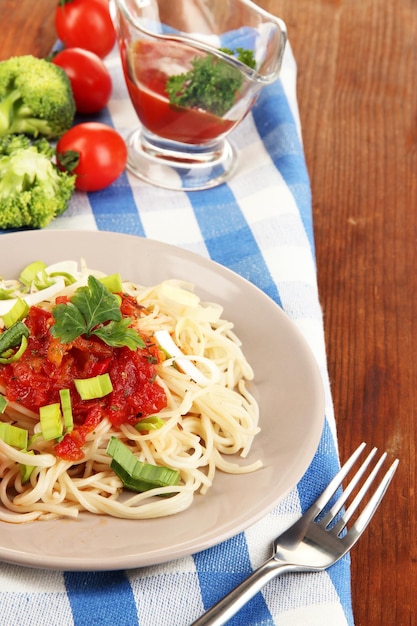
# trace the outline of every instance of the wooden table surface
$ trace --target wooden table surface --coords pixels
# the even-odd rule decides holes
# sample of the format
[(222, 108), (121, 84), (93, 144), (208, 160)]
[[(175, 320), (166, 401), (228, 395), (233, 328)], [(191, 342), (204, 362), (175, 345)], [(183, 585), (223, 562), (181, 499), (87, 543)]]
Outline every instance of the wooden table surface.
[[(319, 286), (324, 313), (328, 360), (342, 460), (363, 440), (400, 458), (400, 467), (380, 511), (352, 554), (352, 591), (356, 626), (407, 626), (417, 624), (416, 456), (417, 368), (417, 110), (417, 0), (262, 0), (262, 5), (286, 20), (289, 37), (298, 65), (298, 95), (307, 164), (311, 178)], [(0, 0), (1, 30), (0, 59), (22, 54), (46, 55), (55, 39), (53, 19), (56, 0)]]

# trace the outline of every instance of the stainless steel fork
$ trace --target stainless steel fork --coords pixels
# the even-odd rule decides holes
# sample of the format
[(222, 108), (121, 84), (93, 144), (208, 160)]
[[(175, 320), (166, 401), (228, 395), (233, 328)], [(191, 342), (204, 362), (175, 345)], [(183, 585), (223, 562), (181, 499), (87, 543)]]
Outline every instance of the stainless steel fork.
[[(322, 493), (301, 518), (274, 541), (272, 557), (265, 562), (237, 587), (193, 623), (193, 626), (222, 626), (234, 615), (269, 581), (279, 575), (290, 572), (316, 571), (327, 569), (349, 551), (359, 538), (367, 526), (379, 505), (398, 466), (398, 458), (393, 462), (351, 527), (347, 530), (347, 524), (368, 492), (388, 454), (383, 453), (371, 470), (371, 462), (377, 451), (376, 447), (372, 449), (334, 504), (331, 500), (367, 444), (362, 443), (352, 455)], [(349, 505), (345, 507), (348, 499), (353, 493), (356, 487), (357, 491)], [(359, 488), (359, 483), (363, 476), (365, 481)]]

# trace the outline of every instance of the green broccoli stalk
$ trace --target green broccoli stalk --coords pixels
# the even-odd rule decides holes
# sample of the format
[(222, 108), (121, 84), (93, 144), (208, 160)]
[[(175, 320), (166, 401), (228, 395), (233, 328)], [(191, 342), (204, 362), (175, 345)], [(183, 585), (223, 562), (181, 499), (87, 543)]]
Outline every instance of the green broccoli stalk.
[(8, 58), (0, 63), (0, 137), (8, 134), (23, 133), (36, 137), (40, 135), (50, 138), (58, 137), (71, 127), (75, 113), (75, 104), (70, 82), (64, 70), (60, 67), (46, 60), (29, 55)]
[(42, 228), (66, 209), (75, 185), (75, 176), (59, 170), (57, 166), (51, 161), (55, 151), (46, 139), (42, 138), (32, 143), (26, 135), (9, 135), (0, 139), (0, 229), (28, 227), (33, 228)]

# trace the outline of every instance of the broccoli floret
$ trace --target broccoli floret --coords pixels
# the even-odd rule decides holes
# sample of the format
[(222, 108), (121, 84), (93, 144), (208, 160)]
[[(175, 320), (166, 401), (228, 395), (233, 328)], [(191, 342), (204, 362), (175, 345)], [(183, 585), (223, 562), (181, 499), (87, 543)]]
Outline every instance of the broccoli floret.
[(56, 152), (44, 137), (32, 143), (28, 137), (21, 135), (9, 135), (0, 139), (0, 229), (28, 227), (33, 228), (42, 228), (66, 209), (75, 185), (75, 176), (65, 172), (61, 172), (51, 159)]
[(52, 62), (29, 55), (8, 58), (0, 63), (0, 137), (8, 134), (23, 133), (34, 137), (43, 136), (50, 138), (58, 137), (71, 127), (75, 113), (75, 104), (70, 82), (64, 70)]

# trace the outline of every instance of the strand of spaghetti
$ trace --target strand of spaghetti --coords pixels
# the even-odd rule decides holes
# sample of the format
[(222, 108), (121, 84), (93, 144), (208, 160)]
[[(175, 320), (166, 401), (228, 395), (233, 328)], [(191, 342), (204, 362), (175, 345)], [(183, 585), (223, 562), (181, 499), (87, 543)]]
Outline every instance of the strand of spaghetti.
[(211, 401), (212, 398), (207, 399), (203, 397), (200, 397), (195, 400), (195, 405), (198, 413), (208, 415), (214, 424), (220, 428), (223, 435), (223, 439), (229, 439), (233, 445), (233, 451), (229, 450), (231, 454), (237, 453), (242, 446), (242, 439), (250, 438), (251, 439), (259, 432), (259, 428), (255, 424), (249, 429), (242, 425), (238, 419), (223, 412), (221, 398), (217, 404), (213, 404)]
[(60, 460), (56, 460), (55, 465), (49, 468), (36, 469), (31, 473), (30, 481), (24, 491), (16, 496), (14, 501), (17, 505), (22, 506), (32, 504), (40, 500), (45, 501), (50, 498), (56, 482), (58, 478), (67, 468), (71, 466), (71, 462)]
[[(39, 415), (33, 411), (25, 407), (20, 403), (8, 400), (7, 405), (7, 413), (11, 418), (15, 418), (21, 420), (26, 419), (26, 423), (33, 426), (33, 423), (39, 420)], [(4, 395), (5, 391), (4, 387), (0, 386), (0, 393)]]
[(79, 489), (77, 487), (72, 479), (66, 474), (61, 477), (62, 482), (64, 483), (68, 493), (72, 495), (75, 502), (79, 503), (83, 509), (92, 513), (100, 514), (103, 510), (94, 505), (92, 498), (93, 492), (90, 493), (88, 492), (85, 493)]
[[(237, 385), (238, 392), (239, 392), (243, 399), (243, 402), (246, 408), (247, 412), (251, 414), (253, 422), (253, 426), (257, 429), (257, 433), (260, 432), (259, 423), (259, 406), (254, 396), (247, 390), (246, 384), (244, 380), (240, 380)], [(253, 441), (255, 435), (248, 438), (246, 444), (242, 446), (242, 449), (240, 455), (242, 458), (246, 458), (250, 451)]]
[[(188, 337), (190, 330), (190, 320), (178, 320), (176, 327), (176, 334), (178, 342), (181, 342), (182, 347), (192, 354), (200, 354), (204, 353), (209, 359), (214, 361), (221, 370), (230, 378), (230, 382), (229, 386), (233, 388), (237, 380), (241, 378), (242, 376), (249, 380), (253, 379), (254, 374), (252, 369), (243, 356), (240, 345), (223, 333), (228, 330), (228, 327), (220, 327), (207, 330), (204, 335), (204, 344), (201, 340), (198, 342), (189, 337), (188, 342), (184, 340), (181, 331), (185, 325)], [(199, 330), (199, 338), (203, 334)]]
[(108, 470), (110, 465), (110, 459), (106, 452), (107, 444), (114, 433), (111, 424), (107, 418), (104, 418), (97, 426), (93, 432), (88, 434), (86, 438), (86, 444), (84, 448), (85, 455), (84, 462), (84, 470), (83, 474), (86, 478), (98, 470), (98, 466)]
[[(247, 431), (248, 426), (244, 424), (228, 421), (228, 426), (230, 430), (233, 430), (236, 425), (239, 429), (243, 429), (244, 434), (249, 436), (244, 444), (249, 447), (254, 435), (260, 430), (257, 427), (258, 415), (257, 406), (254, 400), (250, 394), (246, 394), (246, 398), (249, 400), (246, 404), (249, 410), (253, 409), (253, 413), (252, 418), (248, 420), (249, 424), (248, 425), (251, 430)], [(231, 406), (227, 406), (227, 410), (229, 411), (233, 410), (238, 413), (240, 418), (244, 418), (248, 417), (247, 411), (243, 410), (241, 407), (242, 398), (232, 391), (233, 400), (238, 397), (238, 403)], [(200, 413), (203, 415), (205, 411), (209, 412), (211, 410), (206, 406), (202, 408), (197, 406)], [(216, 421), (220, 421), (217, 413), (211, 415), (212, 419)], [(199, 390), (197, 397), (205, 396), (204, 391)], [(178, 378), (178, 374), (174, 374), (173, 379)], [(228, 452), (233, 453), (236, 451), (234, 450), (228, 450)], [(239, 440), (238, 447), (242, 444)], [(236, 436), (234, 432), (232, 438)], [(223, 443), (224, 441), (224, 435), (223, 437)], [(225, 447), (224, 451), (227, 451)]]
[[(253, 398), (249, 395), (242, 398), (242, 395), (234, 390), (223, 387), (221, 382), (217, 385), (202, 389), (197, 387), (177, 371), (169, 371), (169, 377), (161, 375), (164, 382), (169, 391), (175, 396), (179, 396), (187, 394), (187, 402), (190, 407), (190, 411), (196, 410), (193, 406), (197, 399), (207, 393), (215, 394), (217, 396), (209, 402), (215, 406), (222, 402), (222, 395), (228, 394), (226, 397), (235, 404), (235, 407), (242, 407), (247, 408), (252, 412), (256, 404)], [(240, 409), (242, 417), (248, 417), (248, 424), (252, 427), (256, 427), (258, 419), (257, 406), (255, 411), (253, 411), (253, 416), (244, 412)]]
[(85, 510), (95, 513), (107, 513), (117, 517), (122, 517), (128, 519), (144, 519), (174, 514), (183, 510), (190, 505), (193, 494), (181, 487), (165, 487), (152, 490), (152, 494), (145, 493), (141, 494), (143, 500), (152, 498), (156, 495), (167, 495), (174, 492), (176, 495), (170, 497), (169, 502), (165, 500), (143, 504), (139, 507), (135, 506), (129, 506), (115, 499), (103, 497), (102, 495), (92, 492), (82, 493), (70, 479), (66, 477), (68, 491), (71, 492), (76, 500), (81, 503)]
[[(4, 476), (0, 484), (0, 498), (3, 505), (9, 510), (22, 516), (21, 521), (30, 521), (31, 515), (27, 516), (26, 514), (35, 512), (36, 516), (32, 519), (36, 519), (45, 513), (52, 513), (60, 517), (64, 516), (77, 517), (79, 511), (75, 508), (67, 505), (63, 506), (57, 505), (53, 503), (35, 502), (28, 505), (16, 504), (15, 499), (11, 499), (8, 495), (7, 491), (9, 482), (13, 482), (15, 476), (16, 470), (10, 472)], [(6, 521), (10, 521), (8, 517)]]
[[(157, 431), (145, 437), (141, 437), (134, 428), (125, 425), (122, 429), (123, 434), (129, 439), (134, 441), (139, 447), (145, 458), (148, 462), (161, 463), (168, 466), (175, 467), (182, 470), (182, 475), (188, 471), (206, 465), (208, 461), (208, 456), (207, 445), (203, 446), (201, 442), (201, 437), (206, 435), (199, 419), (191, 417), (186, 417), (181, 420), (181, 430), (170, 438), (164, 433)], [(199, 481), (209, 482), (203, 474)]]
[(216, 468), (215, 458), (213, 454), (214, 443), (213, 432), (210, 419), (204, 415), (200, 415), (200, 427), (202, 431), (202, 437), (205, 442), (206, 450), (206, 473), (207, 479), (201, 486), (200, 491), (201, 495), (205, 495), (212, 484), (215, 476)]
[(28, 455), (26, 452), (22, 452), (11, 446), (1, 439), (0, 440), (0, 455), (12, 460), (17, 463), (32, 465), (36, 467), (50, 467), (54, 465), (56, 461), (56, 457), (51, 454)]
[(213, 454), (216, 460), (216, 464), (217, 468), (225, 472), (232, 474), (243, 474), (253, 472), (262, 468), (262, 461), (258, 460), (248, 465), (244, 466), (226, 460), (219, 452), (215, 447), (213, 450)]
[[(193, 363), (197, 363), (203, 366), (199, 368), (200, 373), (204, 374), (204, 382), (199, 380), (198, 382), (206, 386), (216, 383), (220, 380), (221, 373), (216, 364), (206, 357), (197, 355), (188, 356), (180, 355), (175, 355), (162, 363), (162, 368), (167, 368), (178, 365), (181, 369), (185, 368), (188, 362)], [(192, 378), (191, 373), (188, 377)]]
[(24, 513), (20, 512), (13, 514), (5, 503), (5, 509), (0, 508), (0, 521), (17, 524), (30, 522), (35, 521), (41, 516), (41, 512), (35, 511), (28, 513)]
[(66, 517), (77, 518), (79, 514), (79, 508), (66, 504), (60, 504), (40, 502), (41, 503), (35, 503), (29, 506), (21, 507), (15, 507), (14, 510), (16, 511), (20, 511), (24, 513), (35, 511), (39, 512), (40, 515), (53, 514), (57, 518)]
[(29, 506), (21, 507), (16, 507), (12, 510), (16, 511), (20, 511), (24, 513), (35, 511), (39, 512), (39, 515), (42, 516), (50, 514), (57, 518), (66, 517), (77, 518), (79, 514), (79, 509), (75, 507), (68, 504), (57, 504), (50, 502), (47, 503), (43, 502), (38, 502), (40, 503), (35, 503)]
[[(151, 447), (148, 441), (139, 441), (139, 439), (134, 433), (132, 436), (140, 449), (139, 458), (155, 464), (163, 464), (180, 470), (182, 481), (186, 483), (192, 480), (194, 483), (194, 490), (197, 491), (203, 483), (208, 488), (213, 482), (199, 468), (206, 466), (209, 460), (206, 449), (199, 443), (199, 437), (192, 433), (191, 446), (199, 445), (199, 452), (194, 456), (190, 454), (189, 447), (189, 441), (184, 437), (181, 449), (178, 444), (179, 440), (177, 435), (176, 442), (176, 450), (168, 449), (166, 445), (158, 446), (160, 440), (163, 445), (165, 437), (157, 440), (153, 440)], [(184, 431), (188, 428), (182, 421)], [(129, 436), (130, 433), (127, 429), (123, 431)], [(192, 418), (187, 418), (187, 422), (192, 420)], [(195, 430), (199, 429), (198, 425)], [(203, 452), (204, 456), (200, 453)]]
[[(189, 496), (193, 498), (194, 487), (190, 484), (188, 485), (177, 487), (175, 491), (168, 487), (164, 487), (157, 490), (151, 497), (148, 492), (137, 493), (124, 500), (121, 504), (125, 507), (132, 509), (136, 509), (136, 514), (141, 514), (144, 509), (146, 514), (149, 510), (149, 507), (153, 505), (157, 506), (159, 510), (163, 507), (167, 514), (175, 514), (178, 510), (178, 502), (180, 499), (180, 506), (182, 506), (181, 501), (188, 500)], [(164, 499), (160, 497), (164, 495)], [(148, 510), (145, 509), (146, 506)]]
[(65, 486), (62, 482), (61, 475), (59, 475), (54, 485), (54, 489), (49, 495), (45, 494), (42, 498), (43, 501), (46, 502), (50, 501), (55, 504), (68, 504), (67, 494)]
[(69, 479), (79, 490), (86, 493), (91, 489), (99, 491), (109, 495), (109, 497), (117, 496), (120, 492), (122, 485), (120, 478), (112, 471), (110, 467), (99, 471), (95, 468), (95, 472), (88, 476), (81, 477), (73, 476), (68, 473), (62, 479), (66, 481)]
[(244, 358), (239, 344), (231, 340), (228, 336), (222, 335), (220, 331), (226, 328), (222, 328), (212, 329), (211, 327), (203, 329), (196, 324), (195, 320), (188, 318), (179, 319), (175, 328), (175, 335), (176, 341), (181, 349), (188, 353), (199, 358), (194, 359), (198, 362), (200, 357), (203, 357), (202, 362), (216, 363), (217, 368), (227, 374), (228, 384), (232, 389), (238, 380), (243, 376), (249, 380), (253, 378), (253, 371)]
[(197, 324), (196, 320), (190, 317), (183, 317), (176, 322), (174, 333), (174, 340), (181, 350), (190, 350), (190, 353), (196, 356), (202, 356), (204, 353), (204, 348), (205, 342), (204, 333), (201, 327)]
[[(240, 444), (249, 447), (254, 435), (260, 430), (257, 425), (258, 419), (258, 414), (257, 407), (253, 398), (248, 394), (248, 401), (243, 397), (243, 403), (246, 409), (241, 409), (242, 398), (233, 392), (232, 399), (236, 400), (236, 404), (228, 406), (228, 410), (233, 409), (240, 419), (226, 422), (232, 437), (238, 436), (239, 432), (246, 436), (243, 442), (239, 439)], [(213, 422), (218, 423), (225, 419), (219, 413), (217, 408), (221, 401), (221, 397), (216, 397), (207, 401), (200, 399), (210, 393), (210, 391), (205, 392), (201, 389), (193, 398), (193, 393), (189, 389), (188, 398), (194, 401), (191, 405), (189, 412), (202, 415), (205, 410), (209, 411)], [(179, 385), (176, 391), (180, 390)], [(155, 435), (149, 435), (150, 438)]]
[(171, 466), (180, 469), (186, 470), (190, 468), (197, 468), (206, 464), (202, 459), (202, 455), (203, 449), (194, 434), (180, 431), (175, 439), (171, 439), (173, 445), (163, 448), (162, 445), (159, 449), (156, 443), (155, 448), (155, 458), (160, 460), (163, 465)]
[[(8, 491), (9, 483), (14, 483), (16, 475), (19, 470), (17, 466), (12, 467), (7, 469), (3, 474), (2, 479), (0, 483), (0, 500), (7, 509), (10, 510), (15, 511), (15, 508), (13, 504), (12, 500), (9, 496)], [(16, 510), (19, 511), (19, 509)]]
[(166, 393), (168, 402), (167, 407), (161, 411), (160, 415), (165, 416), (179, 416), (184, 415), (192, 411), (193, 399), (206, 392), (206, 387), (200, 388), (195, 382), (191, 380), (183, 373), (174, 367), (161, 371), (159, 379)]
[(109, 471), (101, 471), (87, 477), (79, 478), (72, 478), (73, 484), (80, 490), (84, 489), (87, 487), (91, 487), (102, 492), (106, 492), (110, 494), (116, 494), (120, 488), (121, 484), (120, 480), (116, 478), (113, 472)]

